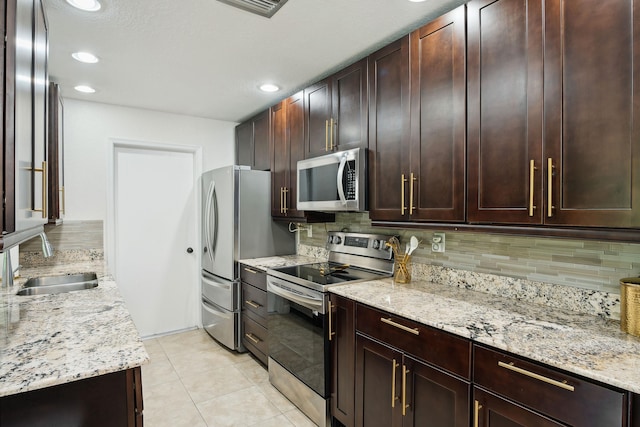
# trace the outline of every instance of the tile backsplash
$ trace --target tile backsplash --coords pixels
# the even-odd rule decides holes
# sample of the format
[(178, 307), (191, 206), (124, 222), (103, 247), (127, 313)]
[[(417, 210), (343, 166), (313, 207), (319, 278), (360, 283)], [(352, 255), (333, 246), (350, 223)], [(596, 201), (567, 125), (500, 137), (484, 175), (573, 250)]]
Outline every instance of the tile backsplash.
[(450, 269), (503, 276), (548, 284), (564, 285), (588, 290), (619, 294), (619, 278), (640, 275), (640, 244), (595, 241), (545, 237), (533, 237), (458, 231), (446, 231), (446, 248), (444, 253), (432, 253), (430, 241), (434, 231), (419, 229), (401, 229), (373, 227), (367, 213), (338, 213), (335, 223), (313, 224), (312, 237), (307, 237), (306, 233), (300, 233), (300, 244), (321, 248), (325, 246), (326, 232), (345, 229), (354, 232), (372, 232), (400, 236), (401, 243), (407, 242), (412, 234), (422, 241), (413, 256), (413, 263)]

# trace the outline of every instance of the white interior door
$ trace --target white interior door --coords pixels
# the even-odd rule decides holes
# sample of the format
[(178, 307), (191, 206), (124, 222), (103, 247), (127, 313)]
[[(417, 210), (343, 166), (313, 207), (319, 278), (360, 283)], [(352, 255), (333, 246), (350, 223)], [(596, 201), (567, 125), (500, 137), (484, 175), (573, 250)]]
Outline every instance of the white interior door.
[(194, 153), (127, 147), (115, 147), (114, 158), (114, 210), (115, 278), (140, 335), (144, 337), (195, 327), (198, 323), (199, 300), (197, 252), (188, 253), (187, 248), (197, 248), (196, 229), (198, 222), (196, 191), (196, 178), (194, 172)]

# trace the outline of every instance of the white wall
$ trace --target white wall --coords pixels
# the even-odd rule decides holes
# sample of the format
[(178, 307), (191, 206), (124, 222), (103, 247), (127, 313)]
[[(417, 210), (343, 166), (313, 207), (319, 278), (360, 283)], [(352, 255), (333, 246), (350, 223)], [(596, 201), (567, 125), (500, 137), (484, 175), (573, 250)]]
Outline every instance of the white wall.
[(107, 210), (107, 166), (109, 139), (114, 137), (120, 139), (203, 147), (203, 171), (234, 163), (235, 123), (159, 112), (69, 99), (64, 99), (64, 155), (66, 204), (65, 220), (105, 220)]

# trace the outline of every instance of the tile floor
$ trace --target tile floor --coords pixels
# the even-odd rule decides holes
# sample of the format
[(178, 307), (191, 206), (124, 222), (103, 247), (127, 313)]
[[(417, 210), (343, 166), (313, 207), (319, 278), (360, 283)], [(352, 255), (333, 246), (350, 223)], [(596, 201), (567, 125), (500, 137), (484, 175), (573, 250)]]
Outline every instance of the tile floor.
[(152, 361), (142, 367), (144, 414), (145, 427), (216, 427), (220, 426), (303, 427), (315, 427), (311, 421), (269, 383), (267, 370), (248, 353), (240, 354), (229, 351), (210, 338), (204, 330), (200, 329), (143, 341)]

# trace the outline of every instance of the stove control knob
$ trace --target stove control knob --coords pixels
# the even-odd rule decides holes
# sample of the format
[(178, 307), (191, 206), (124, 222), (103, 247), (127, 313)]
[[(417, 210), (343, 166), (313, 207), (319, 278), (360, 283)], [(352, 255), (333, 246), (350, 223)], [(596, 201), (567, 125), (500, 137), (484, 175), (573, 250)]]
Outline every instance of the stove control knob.
[(386, 251), (388, 249), (386, 245), (386, 241), (382, 240), (380, 240), (379, 243), (379, 249), (383, 251)]
[(333, 243), (333, 236), (329, 235), (327, 238), (328, 243), (331, 244)]
[(380, 241), (376, 240), (373, 240), (372, 245), (373, 249), (380, 249)]
[(338, 245), (342, 243), (342, 240), (340, 236), (334, 236), (333, 241), (334, 244)]

